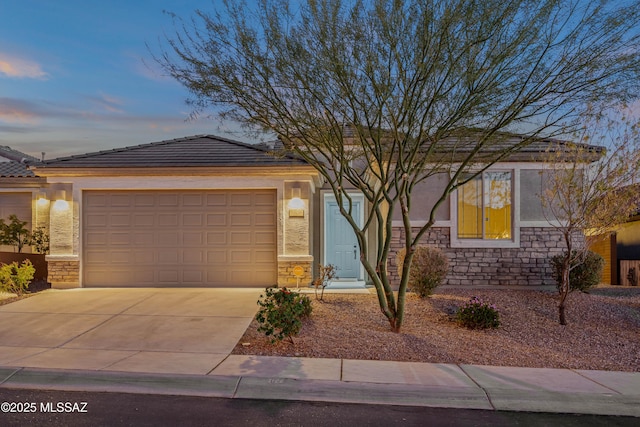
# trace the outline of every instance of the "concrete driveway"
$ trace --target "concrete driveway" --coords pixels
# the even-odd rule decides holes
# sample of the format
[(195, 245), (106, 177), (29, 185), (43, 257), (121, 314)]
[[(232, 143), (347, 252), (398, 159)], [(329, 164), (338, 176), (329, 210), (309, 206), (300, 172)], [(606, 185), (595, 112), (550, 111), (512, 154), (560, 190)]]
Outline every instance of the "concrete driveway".
[(138, 289), (94, 289), (50, 290), (20, 301), (0, 306), (0, 366), (69, 369), (186, 374), (207, 374), (227, 357), (241, 337), (257, 311), (257, 301), (262, 289)]

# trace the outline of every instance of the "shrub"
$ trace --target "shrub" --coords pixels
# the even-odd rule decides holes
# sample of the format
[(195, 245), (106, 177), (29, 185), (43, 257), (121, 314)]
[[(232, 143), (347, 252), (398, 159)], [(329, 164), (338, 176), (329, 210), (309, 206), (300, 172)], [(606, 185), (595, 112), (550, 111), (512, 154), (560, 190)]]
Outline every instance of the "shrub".
[(495, 306), (484, 302), (479, 297), (474, 297), (457, 310), (456, 319), (461, 325), (470, 329), (479, 329), (496, 328), (500, 326), (500, 314)]
[(34, 230), (31, 236), (31, 243), (36, 252), (40, 254), (48, 254), (50, 247), (50, 238), (48, 233), (44, 227), (39, 227), (35, 230)]
[[(577, 290), (584, 292), (596, 285), (600, 282), (605, 262), (602, 256), (589, 250), (584, 257), (579, 257), (576, 251), (572, 251), (572, 259), (571, 268), (569, 276), (570, 286), (569, 292)], [(563, 260), (567, 253), (559, 255), (553, 256), (550, 261), (553, 268), (554, 279), (556, 282), (558, 291), (560, 291), (562, 280), (562, 268)]]
[(20, 266), (17, 262), (14, 262), (0, 266), (0, 286), (4, 291), (17, 294), (19, 296), (23, 295), (27, 290), (29, 285), (33, 279), (35, 273), (35, 269), (30, 260), (24, 260)]
[(302, 319), (310, 316), (312, 311), (311, 300), (305, 295), (290, 291), (286, 288), (271, 287), (266, 289), (265, 295), (261, 295), (258, 304), (261, 307), (256, 316), (256, 320), (261, 324), (258, 328), (258, 332), (264, 332), (267, 337), (271, 337), (272, 343), (288, 338), (293, 343), (292, 336), (297, 335), (302, 327)]
[[(319, 266), (319, 274), (317, 278), (313, 282), (315, 289), (315, 293), (316, 299), (323, 300), (324, 290), (330, 281), (335, 277), (336, 271), (336, 267), (331, 264), (324, 266), (321, 263)], [(322, 288), (321, 292), (320, 297), (318, 297), (318, 288)]]
[[(435, 247), (421, 246), (417, 246), (412, 259), (409, 277), (408, 288), (422, 297), (426, 297), (432, 294), (435, 288), (442, 283), (447, 274), (449, 265), (448, 260), (443, 251)], [(398, 274), (402, 275), (403, 264), (406, 254), (406, 249), (403, 249), (396, 254), (396, 263), (398, 267)]]
[(6, 245), (14, 246), (19, 254), (24, 246), (30, 244), (31, 240), (31, 233), (27, 227), (26, 229), (27, 222), (19, 220), (15, 214), (9, 216), (10, 223), (5, 223), (4, 219), (0, 219), (0, 243)]

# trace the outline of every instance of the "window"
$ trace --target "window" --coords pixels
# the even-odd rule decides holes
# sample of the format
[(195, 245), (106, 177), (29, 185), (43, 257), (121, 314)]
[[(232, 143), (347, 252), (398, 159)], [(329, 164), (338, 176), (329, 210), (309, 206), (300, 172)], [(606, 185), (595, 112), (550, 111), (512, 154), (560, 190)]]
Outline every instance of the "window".
[(458, 239), (469, 239), (504, 240), (512, 238), (512, 172), (495, 172), (491, 171), (480, 174), (458, 189)]

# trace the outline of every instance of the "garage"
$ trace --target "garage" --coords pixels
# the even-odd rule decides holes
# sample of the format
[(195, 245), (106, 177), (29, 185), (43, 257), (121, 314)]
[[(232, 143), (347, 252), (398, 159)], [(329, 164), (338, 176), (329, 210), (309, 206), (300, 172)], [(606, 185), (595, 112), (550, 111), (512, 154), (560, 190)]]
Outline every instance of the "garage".
[(82, 214), (82, 269), (83, 285), (87, 287), (107, 287), (174, 286), (189, 287), (220, 286), (268, 286), (277, 282), (277, 216), (276, 191), (267, 189), (247, 190), (181, 190), (177, 191), (165, 190), (149, 191), (109, 190), (83, 191)]

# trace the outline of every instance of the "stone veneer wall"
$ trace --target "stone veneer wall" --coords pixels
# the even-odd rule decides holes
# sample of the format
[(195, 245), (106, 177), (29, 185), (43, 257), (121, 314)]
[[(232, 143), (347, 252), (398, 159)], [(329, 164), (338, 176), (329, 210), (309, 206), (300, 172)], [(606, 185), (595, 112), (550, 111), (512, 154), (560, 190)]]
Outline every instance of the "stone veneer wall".
[(295, 288), (298, 282), (296, 277), (293, 273), (294, 266), (302, 266), (304, 269), (304, 275), (299, 279), (300, 287), (308, 287), (312, 281), (312, 261), (278, 261), (278, 286), (282, 287)]
[[(561, 234), (556, 229), (545, 227), (520, 227), (520, 248), (450, 248), (450, 228), (438, 227), (429, 230), (421, 240), (421, 244), (436, 246), (442, 249), (450, 260), (450, 271), (445, 280), (446, 285), (555, 285), (549, 260), (550, 257), (563, 252), (564, 246)], [(394, 229), (389, 266), (392, 282), (398, 284), (399, 280), (395, 258), (396, 252), (403, 247), (401, 226)]]
[(79, 287), (80, 283), (79, 276), (79, 261), (75, 260), (54, 260), (48, 259), (48, 280), (51, 284), (53, 288), (66, 288)]

